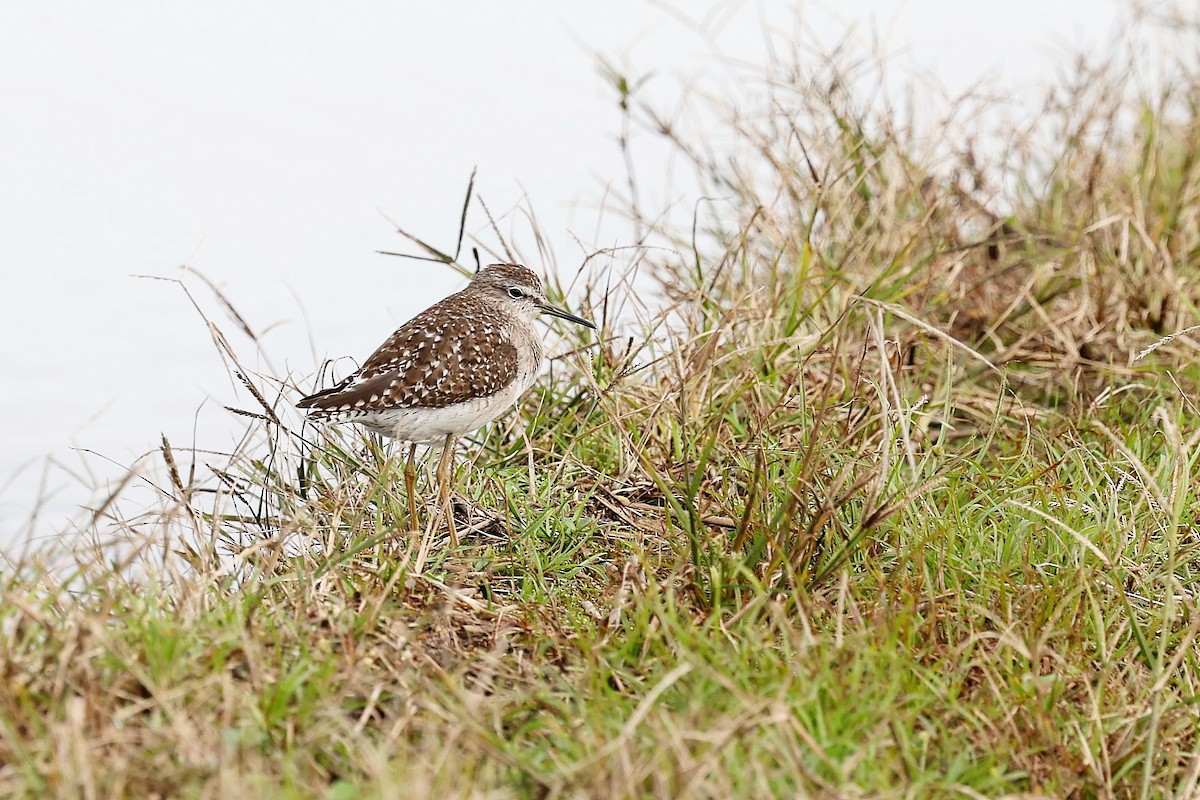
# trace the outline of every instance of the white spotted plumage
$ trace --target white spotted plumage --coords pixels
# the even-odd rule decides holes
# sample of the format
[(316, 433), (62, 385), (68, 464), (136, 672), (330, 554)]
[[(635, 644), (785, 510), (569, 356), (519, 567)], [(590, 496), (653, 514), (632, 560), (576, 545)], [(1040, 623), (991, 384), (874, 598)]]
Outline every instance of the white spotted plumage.
[(480, 270), (467, 288), (426, 309), (394, 332), (358, 369), (334, 387), (306, 397), (297, 404), (315, 418), (335, 422), (356, 422), (380, 434), (415, 443), (436, 443), (448, 436), (457, 436), (484, 425), (514, 405), (535, 379), (543, 352), (540, 334), (532, 323), (543, 312), (592, 327), (590, 322), (547, 305), (537, 276), (523, 266), (497, 263)]

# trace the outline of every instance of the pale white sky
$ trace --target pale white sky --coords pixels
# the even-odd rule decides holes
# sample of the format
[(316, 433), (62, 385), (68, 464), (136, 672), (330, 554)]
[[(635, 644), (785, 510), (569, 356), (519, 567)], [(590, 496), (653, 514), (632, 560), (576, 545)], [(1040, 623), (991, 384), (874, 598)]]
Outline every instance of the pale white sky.
[[(47, 453), (106, 478), (119, 474), (115, 465), (70, 451), (83, 446), (124, 464), (157, 445), (161, 431), (187, 445), (201, 404), (198, 442), (220, 448), (233, 441), (221, 404), (241, 402), (192, 307), (176, 287), (131, 275), (175, 276), (187, 262), (221, 285), (267, 341), (276, 368), (309, 374), (324, 355), (363, 357), (406, 317), (460, 285), (450, 274), (373, 254), (404, 247), (382, 215), (448, 249), (453, 246), (466, 178), (478, 166), (478, 189), (494, 210), (508, 210), (528, 195), (565, 271), (582, 260), (571, 232), (591, 241), (606, 182), (623, 183), (622, 160), (613, 140), (620, 123), (612, 92), (595, 70), (597, 52), (637, 74), (655, 71), (654, 90), (665, 97), (697, 70), (721, 77), (711, 53), (753, 64), (766, 59), (768, 34), (833, 43), (852, 30), (866, 42), (877, 37), (899, 83), (932, 71), (954, 93), (987, 76), (1000, 88), (1051, 82), (1067, 51), (1108, 40), (1116, 20), (1115, 0), (1010, 0), (1002, 4), (943, 0), (804, 2), (486, 2), (332, 4), (311, 2), (99, 3), (78, 1), (0, 5), (0, 395), (0, 528), (25, 516), (36, 484), (30, 472), (2, 488), (17, 467)], [(621, 229), (607, 227), (603, 244), (620, 244)]]

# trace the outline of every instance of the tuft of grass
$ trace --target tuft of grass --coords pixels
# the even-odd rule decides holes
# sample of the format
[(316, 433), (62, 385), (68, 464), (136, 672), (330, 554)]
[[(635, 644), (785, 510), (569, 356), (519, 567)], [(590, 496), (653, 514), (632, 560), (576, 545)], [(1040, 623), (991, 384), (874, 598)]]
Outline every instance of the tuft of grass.
[[(733, 149), (713, 155), (637, 94), (642, 81), (611, 72), (625, 123), (661, 137), (723, 203), (703, 205), (684, 226), (635, 205), (636, 247), (597, 253), (568, 291), (605, 326), (602, 338), (562, 327), (552, 370), (506, 421), (476, 436), (457, 467), (461, 548), (413, 531), (403, 490), (402, 453), (350, 431), (316, 431), (299, 421), (292, 379), (249, 372), (214, 322), (214, 339), (247, 389), (245, 445), (224, 457), (161, 444), (161, 508), (131, 516), (119, 496), (103, 502), (81, 541), (20, 557), (0, 577), (0, 792), (13, 797), (962, 797), (1192, 797), (1200, 784), (1200, 621), (1195, 598), (1200, 556), (1194, 513), (1200, 415), (1190, 399), (1200, 382), (1190, 338), (1172, 337), (1139, 362), (1133, 355), (1196, 320), (1200, 169), (1194, 112), (1200, 78), (1183, 60), (1158, 96), (1122, 90), (1121, 67), (1089, 68), (1049, 100), (1043, 118), (986, 167), (969, 146), (948, 170), (918, 131), (885, 106), (865, 104), (847, 89), (858, 75), (843, 53), (808, 73), (782, 62), (743, 87), (761, 109), (734, 97), (721, 136)], [(414, 239), (428, 258), (458, 264), (454, 256)], [(498, 236), (505, 256), (538, 263)]]

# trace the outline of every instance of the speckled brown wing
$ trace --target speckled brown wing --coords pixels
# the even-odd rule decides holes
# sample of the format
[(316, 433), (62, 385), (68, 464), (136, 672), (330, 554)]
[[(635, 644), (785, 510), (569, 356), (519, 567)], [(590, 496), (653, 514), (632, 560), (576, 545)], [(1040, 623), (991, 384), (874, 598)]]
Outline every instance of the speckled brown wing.
[(516, 348), (505, 339), (505, 319), (492, 305), (477, 298), (460, 294), (445, 299), (421, 313), (400, 328), (368, 358), (361, 368), (332, 388), (304, 398), (297, 406), (326, 412), (369, 411), (397, 408), (441, 408), (475, 398), (490, 396), (510, 384), (516, 377), (518, 361)]

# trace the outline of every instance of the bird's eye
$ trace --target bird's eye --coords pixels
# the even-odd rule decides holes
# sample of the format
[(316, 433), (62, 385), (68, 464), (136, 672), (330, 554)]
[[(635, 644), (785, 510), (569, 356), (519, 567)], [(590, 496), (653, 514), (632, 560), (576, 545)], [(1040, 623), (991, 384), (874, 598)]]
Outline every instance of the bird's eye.
[(526, 296), (523, 290), (518, 287), (510, 287), (508, 290), (508, 294), (511, 298), (516, 299), (520, 299)]

